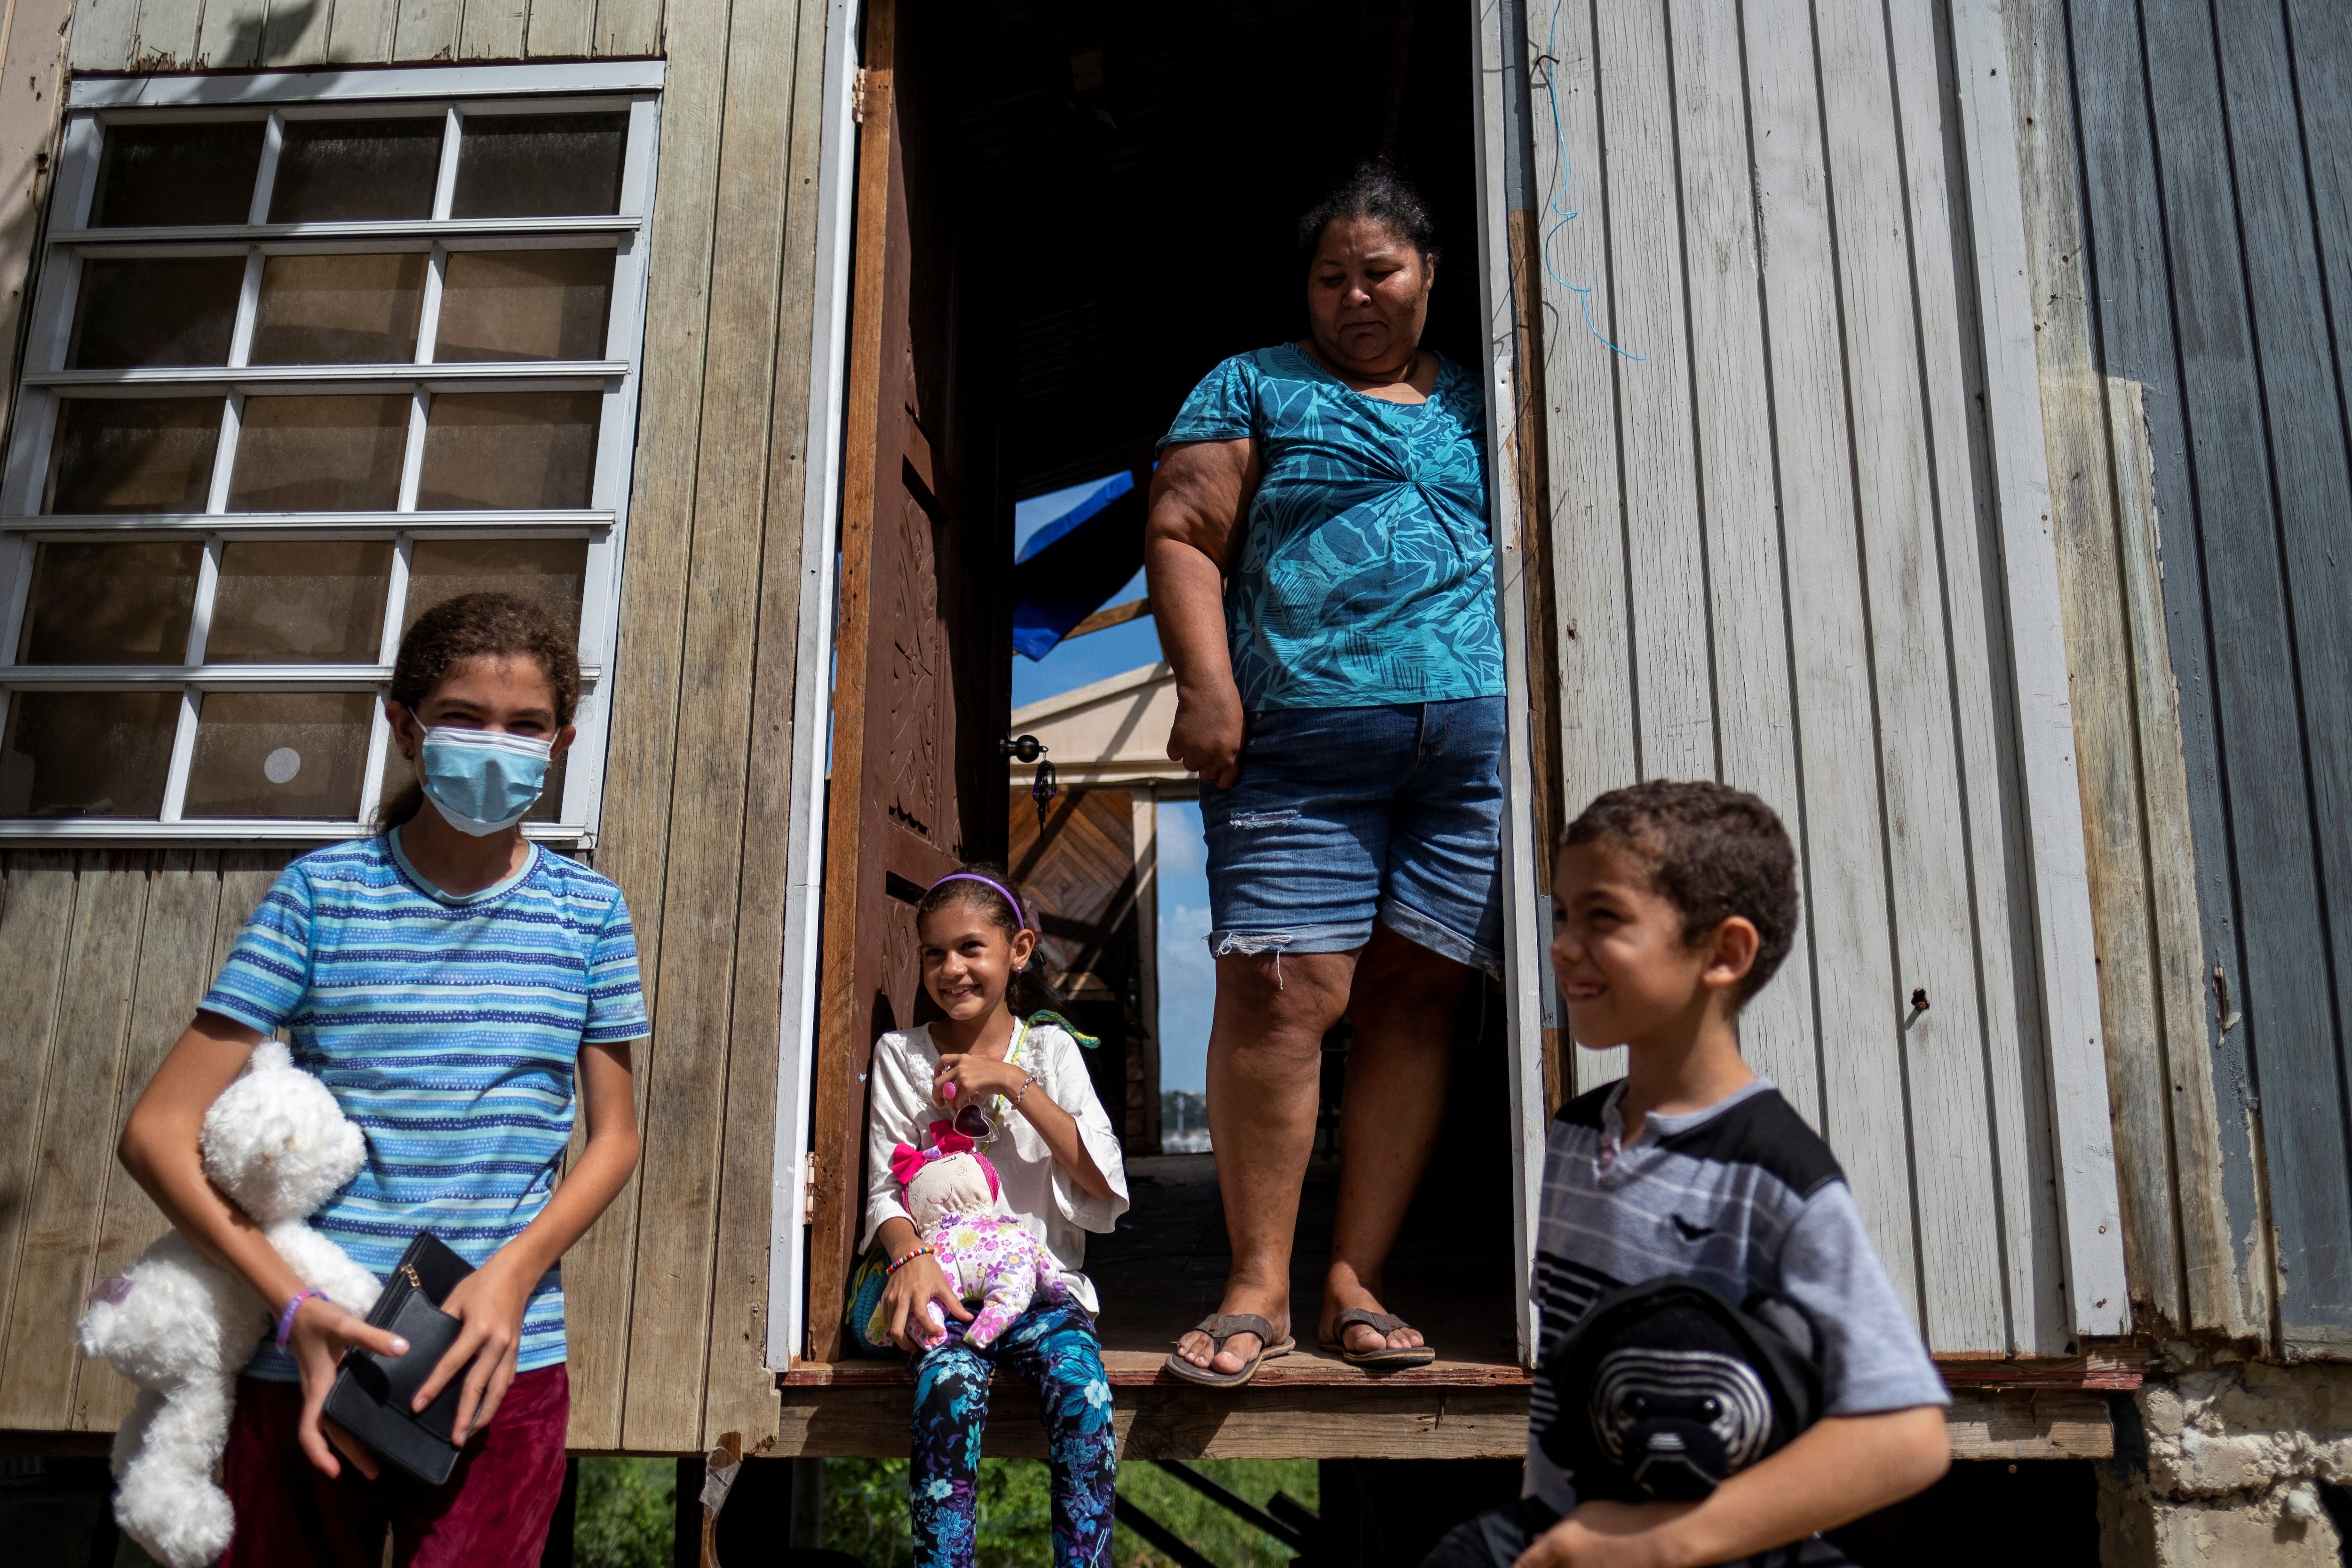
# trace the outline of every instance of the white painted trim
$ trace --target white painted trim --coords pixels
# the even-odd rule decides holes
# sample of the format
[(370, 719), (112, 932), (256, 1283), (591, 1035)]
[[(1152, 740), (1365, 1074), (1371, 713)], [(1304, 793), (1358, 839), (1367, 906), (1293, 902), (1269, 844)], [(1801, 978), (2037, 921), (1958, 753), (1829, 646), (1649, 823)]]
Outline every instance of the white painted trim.
[(74, 247), (100, 245), (123, 247), (125, 254), (141, 254), (129, 247), (170, 245), (177, 247), (220, 241), (343, 240), (373, 242), (387, 239), (461, 239), (472, 237), (556, 235), (566, 238), (635, 232), (644, 221), (642, 216), (625, 213), (556, 217), (540, 216), (312, 221), (296, 223), (61, 228), (50, 233), (47, 244)]
[(2000, 525), (2018, 706), (2018, 735), (2030, 838), (2042, 1003), (2047, 1038), (2059, 1201), (2071, 1321), (2078, 1335), (2117, 1335), (2130, 1331), (2131, 1313), (2122, 1243), (2082, 815), (2050, 504), (2050, 489), (2010, 87), (1998, 72), (2007, 64), (2000, 0), (1952, 0), (1950, 24), (1976, 268), (1993, 487)]
[(663, 87), (667, 65), (661, 58), (499, 66), (345, 68), (323, 70), (242, 74), (76, 78), (71, 89), (68, 108), (215, 107), (329, 100), (383, 100), (656, 91)]
[[(370, 837), (375, 829), (362, 820), (205, 818), (160, 823), (152, 819), (85, 817), (48, 819), (0, 819), (0, 847), (30, 847), (64, 842), (141, 847), (163, 843), (257, 844), (308, 843), (324, 844)], [(527, 839), (593, 848), (596, 835), (586, 824), (529, 822), (522, 826)]]
[[(0, 684), (21, 689), (143, 690), (188, 684), (203, 689), (351, 689), (389, 681), (392, 664), (189, 664), (178, 667), (88, 665), (11, 665), (0, 668)], [(587, 664), (581, 673), (583, 692), (604, 677), (604, 667)], [(209, 607), (212, 565), (207, 555), (203, 603)], [(192, 621), (191, 642), (205, 634), (202, 621)]]
[(1503, 763), (1502, 886), (1507, 1034), (1511, 1053), (1509, 1121), (1518, 1178), (1513, 1187), (1515, 1316), (1521, 1364), (1532, 1365), (1537, 1342), (1532, 1279), (1547, 1124), (1542, 1060), (1542, 947), (1531, 918), (1535, 910), (1532, 775), (1528, 629), (1516, 449), (1508, 436), (1517, 424), (1516, 326), (1508, 237), (1507, 49), (1525, 49), (1524, 38), (1507, 37), (1503, 8), (1496, 0), (1485, 0), (1474, 16), (1480, 133), (1475, 141), (1481, 301), (1488, 330), (1486, 391), (1490, 500), (1498, 611), (1505, 653), (1507, 736)]
[(850, 110), (861, 0), (828, 0), (818, 184), (818, 225), (806, 447), (809, 477), (804, 496), (791, 782), (792, 842), (789, 848), (772, 1187), (767, 1365), (788, 1369), (805, 1342), (807, 1277), (803, 1195), (813, 1099), (819, 932), (830, 747), (836, 556), (844, 455), (842, 450), (857, 127)]
[(256, 388), (288, 391), (314, 385), (346, 390), (358, 388), (455, 390), (469, 384), (502, 384), (509, 389), (593, 389), (629, 374), (628, 361), (497, 361), (438, 363), (430, 365), (304, 364), (177, 366), (127, 369), (68, 369), (27, 372), (22, 379), (26, 385), (92, 390)]
[(306, 512), (229, 514), (191, 513), (151, 514), (58, 514), (0, 517), (0, 532), (27, 533), (45, 539), (131, 532), (158, 532), (189, 529), (218, 530), (226, 537), (312, 533), (322, 538), (352, 538), (375, 532), (457, 533), (486, 538), (580, 537), (615, 525), (614, 510), (592, 510)]

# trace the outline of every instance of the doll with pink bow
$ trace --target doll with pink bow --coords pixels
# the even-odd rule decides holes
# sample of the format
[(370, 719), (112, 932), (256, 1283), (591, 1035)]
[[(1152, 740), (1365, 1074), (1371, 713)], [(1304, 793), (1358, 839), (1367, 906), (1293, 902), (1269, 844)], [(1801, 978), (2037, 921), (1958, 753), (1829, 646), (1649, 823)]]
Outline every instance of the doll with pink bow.
[[(939, 1121), (929, 1125), (930, 1147), (919, 1150), (902, 1142), (892, 1150), (890, 1171), (903, 1190), (905, 1206), (944, 1275), (967, 1304), (978, 1303), (981, 1308), (962, 1336), (974, 1345), (986, 1346), (1030, 1308), (1034, 1299), (1061, 1294), (1058, 1266), (1030, 1230), (1003, 1205), (997, 1170), (950, 1121)], [(945, 1330), (945, 1318), (937, 1303), (928, 1303), (933, 1338)]]

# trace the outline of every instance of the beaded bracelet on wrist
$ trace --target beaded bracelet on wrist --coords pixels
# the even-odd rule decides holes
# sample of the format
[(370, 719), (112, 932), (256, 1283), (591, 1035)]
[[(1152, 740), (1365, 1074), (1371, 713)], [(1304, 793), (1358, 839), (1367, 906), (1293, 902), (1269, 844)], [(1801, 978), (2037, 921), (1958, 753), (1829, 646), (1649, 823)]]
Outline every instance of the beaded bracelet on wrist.
[(893, 1276), (902, 1268), (919, 1257), (936, 1256), (933, 1249), (928, 1244), (919, 1244), (913, 1250), (887, 1265), (885, 1272), (887, 1278)]

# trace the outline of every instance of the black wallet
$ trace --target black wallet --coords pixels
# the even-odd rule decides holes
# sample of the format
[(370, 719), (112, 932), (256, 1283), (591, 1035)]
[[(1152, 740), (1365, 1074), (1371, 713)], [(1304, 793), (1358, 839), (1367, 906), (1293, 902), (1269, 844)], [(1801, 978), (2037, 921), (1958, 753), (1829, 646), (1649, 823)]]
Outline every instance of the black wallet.
[(454, 1377), (424, 1412), (412, 1410), (414, 1397), (457, 1338), (461, 1325), (437, 1307), (473, 1268), (429, 1231), (415, 1237), (366, 1321), (371, 1326), (389, 1330), (408, 1341), (408, 1353), (395, 1358), (355, 1348), (346, 1353), (324, 1405), (323, 1415), (379, 1456), (429, 1484), (439, 1486), (450, 1478), (460, 1451), (452, 1436), (463, 1377)]

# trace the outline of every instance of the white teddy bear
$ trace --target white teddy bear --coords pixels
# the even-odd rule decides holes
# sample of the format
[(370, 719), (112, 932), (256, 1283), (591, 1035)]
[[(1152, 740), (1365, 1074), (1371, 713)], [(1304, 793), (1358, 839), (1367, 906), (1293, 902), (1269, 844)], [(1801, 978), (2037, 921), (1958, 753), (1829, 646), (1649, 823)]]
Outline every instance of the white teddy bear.
[[(168, 1568), (204, 1568), (226, 1550), (235, 1524), (229, 1500), (213, 1478), (225, 1448), (236, 1376), (274, 1322), (269, 1306), (235, 1272), (214, 1264), (174, 1230), (148, 1248), (128, 1271), (97, 1287), (78, 1331), (82, 1354), (103, 1358), (142, 1390), (113, 1442), (114, 1517), (123, 1531)], [(356, 1173), (366, 1158), (364, 1139), (318, 1079), (295, 1068), (284, 1044), (268, 1040), (255, 1049), (247, 1070), (220, 1095), (204, 1119), (200, 1141), (207, 1176), (256, 1223), (303, 1281), (352, 1312), (365, 1314), (380, 1292), (378, 1279), (304, 1220)]]

